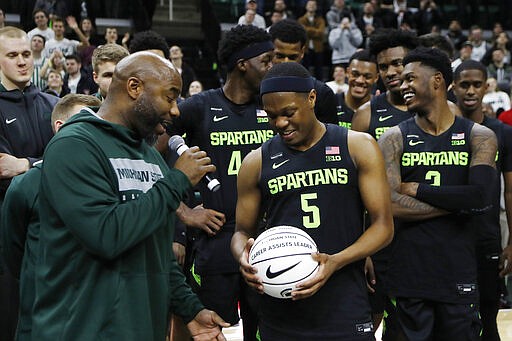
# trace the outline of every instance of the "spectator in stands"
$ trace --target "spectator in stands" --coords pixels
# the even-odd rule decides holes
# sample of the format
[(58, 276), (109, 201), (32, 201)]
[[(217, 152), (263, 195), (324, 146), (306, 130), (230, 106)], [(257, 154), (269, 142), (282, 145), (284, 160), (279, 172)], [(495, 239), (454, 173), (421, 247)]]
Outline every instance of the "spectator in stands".
[(496, 114), (493, 109), (491, 104), (487, 103), (482, 103), (482, 112), (483, 112), (485, 116), (492, 118), (496, 118)]
[(498, 119), (504, 123), (512, 126), (512, 110), (502, 111), (497, 117)]
[(149, 51), (154, 53), (168, 60), (170, 56), (169, 47), (164, 37), (158, 33), (151, 30), (145, 31), (136, 33), (130, 43), (129, 50), (130, 54), (141, 51)]
[(470, 29), (469, 41), (472, 43), (473, 47), (471, 58), (472, 59), (480, 62), (490, 47), (487, 42), (483, 38), (483, 33), (481, 28), (477, 25), (473, 25)]
[(489, 103), (493, 107), (493, 111), (496, 112), (501, 109), (501, 111), (506, 111), (511, 109), (511, 103), (509, 95), (505, 92), (500, 90), (497, 85), (497, 80), (491, 77), (487, 79), (487, 89), (482, 101), (484, 103)]
[(492, 46), (496, 41), (496, 40), (502, 32), (505, 32), (501, 23), (499, 22), (495, 22), (493, 26), (491, 38), (490, 38), (489, 42)]
[[(461, 49), (463, 43), (467, 41), (467, 37), (463, 32), (459, 21), (457, 20), (452, 20), (449, 25), (447, 34), (446, 35), (449, 40), (450, 40), (456, 51), (458, 51)], [(457, 58), (458, 56), (458, 52), (457, 53)]]
[(80, 27), (82, 32), (92, 46), (96, 47), (102, 44), (101, 40), (97, 35), (92, 21), (90, 18), (86, 17), (87, 18), (82, 18), (80, 22)]
[(62, 78), (64, 78), (66, 72), (65, 65), (65, 58), (60, 50), (55, 49), (51, 56), (47, 58), (41, 69), (40, 74), (45, 80), (47, 80), (49, 73), (51, 69), (58, 71), (61, 75)]
[(266, 29), (267, 33), (269, 31), (271, 26), (278, 22), (283, 20), (283, 15), (281, 12), (273, 11), (271, 17), (270, 16), (270, 21), (269, 25)]
[(66, 18), (70, 13), (66, 0), (37, 0), (34, 7), (34, 10), (39, 9), (45, 10), (48, 15), (51, 22), (57, 18)]
[(364, 3), (363, 7), (363, 11), (360, 16), (356, 19), (356, 24), (363, 34), (363, 47), (368, 47), (368, 39), (371, 34), (377, 29), (383, 27), (382, 20), (374, 15), (374, 7), (370, 1)]
[(329, 33), (329, 44), (332, 49), (332, 65), (341, 65), (347, 68), (350, 58), (362, 44), (363, 40), (362, 32), (357, 27), (351, 20), (349, 16), (345, 16), (342, 20), (340, 24)]
[(121, 46), (116, 44), (106, 44), (96, 48), (92, 56), (93, 78), (94, 82), (98, 85), (98, 92), (94, 95), (102, 101), (106, 98), (108, 91), (111, 82), (115, 67), (120, 60), (129, 55), (128, 50)]
[(5, 26), (5, 14), (3, 10), (3, 9), (0, 8), (0, 28), (6, 27)]
[(349, 87), (347, 83), (346, 82), (346, 78), (345, 69), (343, 66), (337, 65), (334, 68), (333, 75), (332, 75), (334, 80), (332, 81), (326, 82), (326, 85), (330, 87), (335, 94), (339, 94), (347, 92)]
[(434, 26), (438, 26), (442, 24), (442, 15), (436, 3), (432, 0), (421, 0), (419, 9), (414, 15), (417, 30), (417, 34), (420, 35), (431, 33)]
[(281, 20), (284, 19), (295, 19), (295, 17), (292, 12), (292, 11), (287, 10), (287, 8), (286, 4), (284, 0), (275, 0), (274, 5), (272, 10), (265, 13), (266, 20), (268, 25), (271, 25), (272, 21), (272, 18), (276, 12), (281, 14)]
[[(244, 16), (244, 20), (240, 23), (238, 24), (245, 25), (251, 25), (256, 26), (258, 27), (256, 24), (255, 21), (256, 12), (252, 9), (247, 9)], [(259, 28), (263, 28), (261, 27), (259, 27)]]
[(497, 48), (492, 51), (492, 62), (487, 66), (488, 76), (496, 79), (499, 88), (508, 93), (510, 89), (510, 85), (512, 81), (512, 66), (507, 62), (505, 62), (505, 57), (504, 53), (502, 49)]
[(339, 27), (343, 18), (348, 17), (351, 22), (355, 22), (355, 18), (353, 13), (351, 9), (345, 6), (345, 0), (334, 0), (333, 4), (329, 10), (326, 15), (327, 24), (330, 31), (334, 29)]
[(261, 15), (257, 13), (257, 9), (258, 5), (256, 1), (257, 0), (246, 0), (246, 11), (250, 10), (254, 11), (254, 18), (252, 22), (250, 23), (247, 22), (247, 17), (246, 19), (247, 12), (239, 18), (238, 23), (240, 25), (244, 25), (250, 24), (259, 28), (264, 29), (266, 28), (265, 20), (264, 19)]
[(109, 43), (117, 44), (118, 39), (118, 35), (117, 28), (113, 27), (107, 27), (105, 31), (104, 40), (105, 38), (105, 44), (111, 44)]
[(76, 94), (80, 94), (91, 95), (97, 92), (98, 86), (94, 81), (92, 75), (84, 69), (83, 70), (80, 58), (76, 55), (69, 55), (65, 57), (66, 59), (66, 69), (67, 71), (64, 77), (64, 84), (70, 89), (70, 93)]
[(89, 42), (83, 34), (79, 28), (77, 23), (73, 16), (67, 18), (68, 23), (75, 33), (80, 37), (81, 41), (74, 40), (70, 40), (64, 37), (65, 27), (64, 19), (58, 18), (53, 19), (53, 29), (55, 34), (55, 38), (47, 41), (45, 47), (44, 53), (47, 57), (51, 55), (53, 51), (57, 49), (61, 51), (64, 56), (77, 54), (84, 46), (89, 46)]
[(194, 69), (183, 61), (183, 53), (180, 47), (176, 45), (170, 47), (169, 51), (170, 57), (171, 62), (172, 62), (176, 69), (180, 74), (182, 78), (182, 87), (183, 91), (186, 91), (191, 83), (193, 81), (197, 79)]
[(44, 92), (60, 98), (61, 98), (70, 93), (70, 91), (64, 83), (63, 78), (60, 72), (52, 69), (50, 69), (48, 73), (47, 81), (47, 85), (44, 90)]
[(510, 48), (512, 47), (510, 43), (510, 38), (506, 32), (499, 33), (491, 47), (487, 51), (482, 60), (482, 64), (489, 65), (492, 61), (492, 56), (495, 50), (500, 49), (503, 54), (503, 62), (507, 64), (511, 64), (511, 59)]
[(325, 21), (323, 17), (317, 14), (317, 4), (316, 0), (308, 0), (306, 4), (306, 14), (298, 19), (298, 22), (305, 28), (307, 40), (306, 41), (306, 49), (303, 61), (303, 65), (307, 68), (313, 67), (314, 71), (313, 74), (317, 79), (322, 80), (324, 79), (323, 73), (324, 55), (324, 49)]
[(199, 81), (195, 80), (191, 82), (188, 88), (187, 97), (189, 97), (199, 93), (203, 91), (204, 90), (203, 87), (202, 83)]
[(384, 28), (398, 28), (399, 26), (397, 22), (397, 14), (394, 10), (393, 0), (382, 0), (380, 4), (373, 2), (372, 3), (375, 9), (375, 16), (380, 18), (382, 22)]
[(49, 20), (47, 12), (41, 9), (37, 9), (33, 11), (33, 16), (36, 27), (28, 32), (28, 37), (31, 39), (35, 34), (39, 34), (45, 37), (45, 40), (48, 41), (55, 38), (55, 34), (53, 30), (48, 27), (48, 20)]
[(461, 46), (459, 52), (459, 57), (453, 61), (452, 62), (451, 67), (452, 65), (452, 70), (455, 71), (455, 70), (463, 61), (471, 59), (473, 47), (472, 43), (469, 41), (465, 41)]
[(33, 55), (34, 61), (34, 71), (31, 80), (34, 85), (40, 90), (44, 89), (46, 85), (46, 80), (41, 74), (41, 70), (46, 61), (46, 57), (42, 53), (44, 49), (45, 45), (45, 39), (43, 35), (35, 34), (31, 39), (31, 50)]

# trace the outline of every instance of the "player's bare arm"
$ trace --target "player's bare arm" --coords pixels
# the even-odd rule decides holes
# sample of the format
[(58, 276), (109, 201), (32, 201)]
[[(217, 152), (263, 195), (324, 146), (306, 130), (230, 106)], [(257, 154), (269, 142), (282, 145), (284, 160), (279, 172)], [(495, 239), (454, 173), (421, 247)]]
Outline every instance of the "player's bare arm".
[(478, 165), (487, 165), (496, 168), (495, 162), (497, 150), (497, 140), (496, 136), (493, 131), (486, 127), (479, 124), (475, 123), (471, 131), (470, 139), (471, 143), (471, 148), (472, 154), (470, 164), (470, 168)]
[(379, 146), (382, 151), (384, 157), (386, 172), (391, 191), (391, 196), (393, 216), (406, 220), (421, 220), (435, 217), (443, 215), (447, 213), (445, 211), (418, 200), (411, 196), (402, 193), (401, 187), (402, 183), (401, 179), (400, 166), (401, 158), (403, 151), (403, 141), (400, 129), (396, 126), (389, 129), (382, 135), (378, 142)]
[(238, 175), (237, 182), (237, 187), (238, 195), (236, 211), (236, 223), (235, 232), (231, 241), (231, 250), (234, 256), (240, 262), (240, 271), (245, 280), (249, 285), (260, 293), (263, 293), (263, 287), (260, 279), (256, 273), (256, 269), (249, 264), (248, 260), (248, 256), (250, 249), (253, 245), (257, 230), (257, 225), (260, 214), (260, 207), (261, 193), (258, 184), (260, 177), (262, 160), (261, 147), (247, 155), (242, 162)]
[(393, 237), (393, 226), (389, 186), (387, 182), (382, 154), (373, 138), (368, 134), (350, 131), (348, 137), (348, 145), (350, 154), (358, 170), (358, 182), (362, 200), (372, 219), (372, 223), (355, 243), (343, 250), (333, 255), (321, 254), (314, 254), (314, 259), (320, 262), (319, 271), (314, 278), (298, 285), (299, 289), (292, 292), (292, 299), (302, 299), (311, 296), (321, 288), (334, 272), (353, 262), (367, 257), (373, 254), (390, 243)]
[(512, 272), (512, 171), (503, 173), (504, 183), (504, 187), (505, 209), (509, 231), (509, 236), (507, 245), (504, 249), (500, 261), (500, 276), (504, 276)]
[(352, 121), (351, 130), (363, 132), (367, 132), (369, 130), (371, 114), (371, 107), (370, 100), (354, 111), (354, 113)]

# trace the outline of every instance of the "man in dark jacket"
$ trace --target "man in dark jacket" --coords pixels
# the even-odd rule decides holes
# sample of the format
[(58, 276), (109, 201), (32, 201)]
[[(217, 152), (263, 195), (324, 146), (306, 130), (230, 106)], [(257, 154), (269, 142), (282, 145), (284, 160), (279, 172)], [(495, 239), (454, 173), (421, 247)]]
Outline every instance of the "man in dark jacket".
[[(34, 63), (29, 40), (25, 32), (17, 28), (11, 27), (0, 28), (0, 171), (0, 201), (2, 201), (11, 179), (15, 176), (26, 172), (37, 161), (41, 158), (46, 145), (53, 135), (50, 123), (50, 116), (53, 108), (59, 98), (50, 95), (41, 93), (30, 81), (33, 71)], [(12, 340), (16, 326), (18, 306), (18, 285), (11, 275), (4, 269), (3, 260), (0, 260), (0, 321), (0, 340)]]

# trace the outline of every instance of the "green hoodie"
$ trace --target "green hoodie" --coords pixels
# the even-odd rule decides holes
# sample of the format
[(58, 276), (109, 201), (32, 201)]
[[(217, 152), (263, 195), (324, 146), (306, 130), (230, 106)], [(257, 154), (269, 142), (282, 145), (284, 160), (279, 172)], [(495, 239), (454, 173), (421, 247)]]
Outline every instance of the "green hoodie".
[(156, 150), (143, 141), (135, 138), (133, 133), (125, 127), (107, 122), (87, 111), (83, 111), (70, 119), (49, 143), (44, 155), (39, 201), (41, 226), (39, 256), (35, 272), (36, 298), (34, 309), (32, 339), (40, 340), (165, 340), (170, 311), (182, 316), (187, 323), (204, 307), (188, 286), (174, 258), (172, 246), (176, 208), (191, 185), (187, 177), (179, 170), (170, 170)]

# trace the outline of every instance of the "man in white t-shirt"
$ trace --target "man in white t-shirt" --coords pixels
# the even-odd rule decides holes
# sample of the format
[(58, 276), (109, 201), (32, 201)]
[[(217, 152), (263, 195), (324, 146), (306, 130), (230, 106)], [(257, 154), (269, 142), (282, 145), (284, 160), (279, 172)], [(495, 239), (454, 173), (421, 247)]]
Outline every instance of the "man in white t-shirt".
[(267, 28), (266, 27), (265, 21), (263, 17), (257, 13), (257, 4), (256, 0), (246, 0), (246, 10), (250, 10), (254, 11), (254, 18), (252, 22), (248, 23), (246, 20), (246, 14), (242, 15), (239, 19), (238, 22), (239, 25), (245, 25), (250, 24), (259, 28), (263, 29)]
[(75, 31), (79, 37), (81, 41), (74, 40), (70, 40), (64, 37), (65, 28), (65, 24), (63, 19), (59, 18), (55, 18), (53, 22), (53, 30), (55, 34), (55, 38), (48, 41), (46, 43), (44, 54), (46, 57), (50, 57), (52, 53), (55, 49), (59, 49), (63, 54), (64, 56), (73, 55), (77, 54), (78, 50), (79, 49), (90, 45), (88, 40), (83, 34), (79, 28), (75, 18), (69, 16), (66, 20), (71, 28)]
[(37, 27), (33, 29), (27, 33), (30, 40), (34, 35), (38, 34), (44, 37), (48, 41), (55, 38), (55, 34), (53, 30), (48, 27), (48, 14), (44, 10), (40, 9), (36, 9), (33, 13), (33, 18), (35, 23)]
[(347, 83), (346, 85), (345, 79), (346, 77), (345, 73), (345, 69), (340, 65), (338, 65), (334, 67), (333, 76), (333, 81), (326, 82), (326, 85), (330, 87), (335, 94), (338, 94), (347, 92), (349, 87)]

